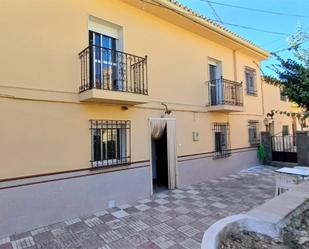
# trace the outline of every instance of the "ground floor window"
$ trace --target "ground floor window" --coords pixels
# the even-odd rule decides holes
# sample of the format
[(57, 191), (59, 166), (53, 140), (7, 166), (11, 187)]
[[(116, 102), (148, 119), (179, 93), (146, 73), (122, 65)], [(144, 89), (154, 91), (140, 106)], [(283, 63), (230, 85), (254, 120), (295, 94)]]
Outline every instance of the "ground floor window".
[(230, 143), (229, 124), (230, 123), (214, 123), (213, 127), (214, 137), (214, 142), (215, 146), (214, 151), (214, 158), (218, 158), (227, 157), (231, 155)]
[(260, 143), (259, 128), (259, 122), (256, 120), (252, 120), (248, 121), (248, 131), (249, 141), (250, 145), (255, 146), (253, 145), (258, 145)]
[(126, 164), (130, 163), (130, 125), (130, 121), (110, 120), (90, 120), (91, 129), (91, 146), (92, 150), (91, 155), (91, 162), (93, 167), (98, 167), (119, 165)]

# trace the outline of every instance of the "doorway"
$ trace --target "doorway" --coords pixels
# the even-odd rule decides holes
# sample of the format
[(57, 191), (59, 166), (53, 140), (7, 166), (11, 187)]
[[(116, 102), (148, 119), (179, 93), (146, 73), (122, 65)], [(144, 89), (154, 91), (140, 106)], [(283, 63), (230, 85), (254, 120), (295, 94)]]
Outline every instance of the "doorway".
[(149, 129), (150, 161), (151, 166), (150, 169), (150, 190), (151, 194), (164, 190), (169, 189), (173, 189), (177, 188), (178, 184), (177, 156), (176, 139), (176, 118), (149, 118)]
[(223, 98), (223, 91), (222, 72), (222, 66), (220, 61), (209, 59), (208, 62), (208, 71), (210, 86), (210, 104), (213, 105), (218, 105), (222, 104)]
[(168, 162), (167, 139), (167, 135), (166, 126), (162, 135), (159, 139), (156, 139), (152, 138), (152, 171), (153, 191), (156, 193), (168, 189)]

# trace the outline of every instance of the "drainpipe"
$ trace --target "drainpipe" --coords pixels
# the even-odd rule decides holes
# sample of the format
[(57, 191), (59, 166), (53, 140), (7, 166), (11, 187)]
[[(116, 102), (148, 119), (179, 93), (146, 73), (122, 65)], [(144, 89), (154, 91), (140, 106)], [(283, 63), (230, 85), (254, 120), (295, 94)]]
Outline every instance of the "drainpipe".
[[(236, 83), (238, 78), (237, 75), (237, 65), (236, 50), (233, 50), (233, 72), (234, 80)], [(230, 141), (230, 147), (232, 150), (232, 145), (231, 130), (229, 136), (230, 135), (229, 141), (230, 139), (229, 143)], [(231, 114), (227, 113), (227, 121), (230, 125), (230, 115)], [(229, 128), (231, 129), (231, 127)]]
[(234, 81), (238, 82), (237, 81), (237, 63), (236, 54), (236, 50), (233, 50), (233, 62), (234, 76)]
[[(264, 95), (264, 80), (263, 82), (262, 77), (260, 77), (261, 83), (261, 90), (262, 106), (262, 114), (264, 118), (265, 115), (265, 110)], [(259, 68), (260, 72), (263, 76), (265, 75), (259, 64), (260, 63), (258, 63), (255, 61), (252, 62)]]

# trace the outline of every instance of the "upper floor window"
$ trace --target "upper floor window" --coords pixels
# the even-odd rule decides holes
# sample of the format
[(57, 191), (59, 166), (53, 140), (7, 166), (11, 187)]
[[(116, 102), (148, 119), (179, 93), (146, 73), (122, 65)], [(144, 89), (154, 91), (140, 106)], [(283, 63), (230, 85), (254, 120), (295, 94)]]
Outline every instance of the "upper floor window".
[(289, 126), (287, 125), (283, 125), (282, 128), (282, 135), (285, 136), (289, 135)]
[(89, 59), (90, 78), (91, 88), (107, 89), (112, 90), (118, 91), (123, 89), (122, 73), (124, 69), (122, 64), (123, 58), (122, 59), (121, 54), (116, 51), (119, 50), (121, 41), (120, 40), (122, 30), (120, 26), (92, 16), (89, 16), (88, 24), (89, 32), (89, 46), (90, 50)]
[(208, 60), (208, 64), (209, 88), (209, 101), (210, 105), (215, 105), (224, 104), (223, 88), (222, 71), (222, 64), (220, 61), (213, 59), (209, 58)]
[(230, 123), (214, 123), (213, 127), (214, 137), (214, 142), (215, 146), (214, 157), (217, 158), (227, 157), (231, 155), (230, 144), (229, 124)]
[(90, 16), (88, 21), (89, 37), (89, 46), (79, 53), (81, 64), (81, 81), (80, 92), (86, 91), (90, 89), (100, 89), (148, 95), (147, 56), (143, 57), (128, 53), (122, 51), (123, 45), (123, 31), (122, 27), (92, 16)]
[(119, 71), (121, 71), (121, 66), (117, 59), (116, 46), (116, 39), (112, 37), (92, 31), (89, 31), (89, 35), (90, 57), (90, 72), (91, 82), (93, 82), (95, 88), (107, 88), (113, 90), (117, 90), (122, 89), (122, 81), (118, 80), (117, 70), (119, 67)]
[[(97, 32), (93, 31), (89, 31), (89, 45), (94, 45), (98, 47), (101, 47), (113, 50), (116, 50), (116, 43), (117, 39), (113, 37), (111, 37), (107, 35), (101, 34)], [(98, 59), (98, 56), (97, 57)]]
[(246, 87), (246, 91), (248, 95), (256, 96), (257, 95), (256, 78), (256, 73), (255, 69), (250, 68), (246, 67), (245, 68), (245, 77)]
[(249, 141), (250, 145), (258, 145), (260, 143), (259, 130), (259, 122), (256, 120), (252, 120), (248, 121), (248, 131)]
[(288, 100), (287, 96), (283, 94), (283, 92), (280, 88), (280, 100), (283, 101), (288, 101)]
[(91, 161), (93, 167), (98, 167), (119, 165), (126, 164), (130, 163), (130, 121), (110, 120), (90, 120), (91, 140), (91, 146), (92, 150)]

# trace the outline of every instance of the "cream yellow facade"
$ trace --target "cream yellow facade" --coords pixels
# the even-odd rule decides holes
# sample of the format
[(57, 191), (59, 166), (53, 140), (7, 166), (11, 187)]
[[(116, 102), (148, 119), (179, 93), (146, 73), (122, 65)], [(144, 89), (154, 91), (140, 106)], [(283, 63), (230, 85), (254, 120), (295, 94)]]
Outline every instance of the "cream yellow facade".
[[(144, 170), (143, 176), (128, 176), (130, 183), (129, 188), (141, 188), (140, 182), (144, 184), (145, 191), (140, 194), (132, 195), (132, 199), (150, 195), (151, 159), (149, 118), (159, 118), (164, 114), (163, 101), (173, 113), (164, 117), (176, 119), (176, 156), (178, 163), (178, 185), (182, 186), (209, 178), (226, 174), (258, 163), (256, 158), (255, 147), (250, 145), (248, 134), (248, 121), (256, 119), (260, 131), (264, 130), (263, 121), (270, 110), (291, 108), (289, 103), (281, 101), (279, 89), (261, 82), (259, 63), (268, 57), (268, 52), (218, 26), (167, 0), (153, 0), (151, 4), (136, 0), (88, 0), (45, 1), (33, 0), (26, 1), (10, 0), (1, 0), (0, 5), (0, 26), (3, 36), (0, 42), (1, 51), (0, 62), (0, 138), (1, 163), (0, 178), (5, 187), (25, 179), (40, 179), (50, 174), (48, 181), (53, 181), (64, 174), (78, 174), (82, 172), (87, 175), (111, 174), (110, 177), (125, 171)], [(102, 89), (95, 93), (89, 91), (79, 92), (81, 73), (80, 60), (78, 54), (89, 45), (89, 27), (90, 19), (98, 20), (98, 26), (105, 22), (117, 28), (122, 51), (143, 57), (147, 56), (148, 96), (122, 92), (106, 91)], [(131, 120), (131, 164), (91, 171), (91, 137), (89, 120)], [(219, 61), (221, 65), (222, 77), (229, 80), (242, 83), (243, 108), (239, 111), (209, 111), (207, 105), (208, 99), (206, 82), (210, 79), (208, 65), (211, 60)], [(230, 129), (230, 141), (231, 157), (213, 160), (214, 138), (213, 123), (228, 122)], [(248, 66), (255, 71), (256, 94), (254, 96), (246, 94), (246, 85), (245, 70)], [(276, 132), (280, 131), (285, 124), (291, 126), (291, 120), (286, 117), (275, 117)], [(194, 141), (192, 137), (193, 132), (198, 132), (199, 138)], [(92, 211), (98, 207), (94, 205), (86, 210)], [(72, 212), (67, 213), (79, 214), (86, 211)], [(187, 174), (196, 174), (186, 179)], [(102, 180), (102, 188), (107, 187)], [(110, 199), (118, 199), (111, 194)], [(101, 205), (108, 205), (102, 201)]]
[[(207, 64), (208, 58), (213, 58), (222, 62), (223, 77), (233, 80), (244, 81), (244, 65), (257, 69), (257, 83), (260, 87), (259, 70), (253, 60), (258, 63), (260, 58), (249, 56), (240, 49), (236, 52), (236, 75), (234, 71), (233, 50), (189, 31), (140, 9), (119, 1), (53, 1), (37, 2), (1, 1), (2, 33), (12, 34), (1, 40), (2, 54), (1, 59), (1, 91), (2, 127), (1, 149), (4, 168), (1, 172), (1, 179), (89, 167), (90, 154), (89, 119), (130, 119), (135, 121), (132, 127), (132, 162), (149, 160), (147, 118), (160, 116), (162, 112), (160, 103), (164, 102), (174, 111), (172, 115), (177, 118), (177, 142), (182, 145), (178, 149), (178, 155), (188, 155), (213, 151), (213, 145), (210, 139), (212, 131), (211, 122), (231, 121), (232, 148), (248, 147), (248, 140), (246, 136), (240, 136), (240, 130), (246, 130), (246, 120), (263, 117), (260, 88), (257, 97), (244, 96), (245, 112), (238, 115), (215, 113), (207, 113), (205, 106), (207, 100), (205, 83), (208, 79)], [(80, 79), (79, 52), (88, 46), (88, 24), (89, 14), (123, 27), (124, 51), (135, 54), (148, 56), (149, 97), (147, 95), (147, 104), (129, 107), (129, 111), (123, 111), (119, 105), (96, 103), (80, 103), (78, 90)], [(199, 130), (201, 140), (193, 143), (191, 136), (193, 130)], [(18, 151), (18, 157), (11, 156)]]

